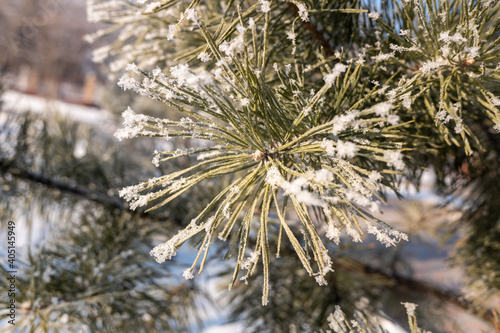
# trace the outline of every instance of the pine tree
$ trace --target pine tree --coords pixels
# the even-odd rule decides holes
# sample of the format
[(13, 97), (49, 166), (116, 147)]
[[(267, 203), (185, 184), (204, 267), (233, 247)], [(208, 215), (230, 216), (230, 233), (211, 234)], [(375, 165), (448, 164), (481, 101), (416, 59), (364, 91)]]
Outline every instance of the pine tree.
[[(398, 193), (400, 183), (407, 181), (418, 185), (423, 169), (431, 167), (442, 190), (448, 193), (474, 185), (464, 219), (470, 222), (472, 232), (464, 246), (479, 250), (487, 265), (471, 265), (473, 276), (480, 277), (489, 290), (498, 289), (498, 257), (493, 254), (500, 243), (500, 213), (495, 205), (494, 193), (500, 193), (498, 182), (500, 111), (500, 5), (497, 1), (413, 0), (372, 2), (352, 1), (185, 1), (177, 0), (155, 1), (90, 1), (88, 5), (89, 19), (112, 25), (87, 37), (92, 41), (111, 35), (112, 41), (94, 51), (94, 61), (108, 61), (111, 70), (119, 74), (126, 70), (117, 83), (125, 90), (134, 90), (183, 113), (186, 117), (176, 121), (139, 114), (129, 108), (123, 114), (125, 127), (115, 132), (118, 139), (131, 139), (138, 136), (193, 139), (198, 145), (193, 148), (154, 152), (153, 163), (159, 166), (181, 157), (189, 157), (193, 164), (179, 171), (163, 175), (123, 189), (120, 194), (135, 209), (146, 205), (149, 212), (166, 205), (186, 191), (194, 190), (210, 179), (229, 179), (228, 185), (215, 196), (182, 231), (150, 252), (159, 263), (172, 258), (180, 246), (190, 239), (195, 239), (199, 252), (191, 267), (182, 274), (187, 279), (202, 273), (210, 247), (214, 242), (228, 242), (228, 255), (237, 258), (229, 288), (239, 280), (247, 281), (262, 264), (263, 306), (268, 302), (270, 267), (285, 242), (292, 246), (308, 274), (322, 286), (335, 264), (328, 253), (328, 243), (338, 244), (344, 231), (356, 242), (361, 242), (363, 233), (373, 234), (383, 244), (392, 247), (408, 237), (374, 216), (379, 212), (388, 192)], [(466, 251), (466, 262), (474, 262), (477, 251)], [(491, 231), (485, 236), (483, 224)]]
[[(130, 212), (113, 192), (125, 184), (153, 173), (153, 167), (144, 166), (150, 157), (136, 154), (131, 159), (128, 147), (118, 146), (111, 136), (78, 123), (27, 113), (7, 116), (2, 110), (3, 117), (0, 128), (4, 144), (0, 148), (0, 220), (14, 222), (16, 259), (15, 300), (16, 313), (13, 319), (8, 308), (0, 312), (0, 331), (5, 332), (136, 332), (195, 331), (200, 325), (207, 298), (193, 281), (187, 282), (174, 271), (179, 267), (165, 265), (161, 266), (151, 262), (149, 252), (154, 239), (165, 238), (179, 227), (179, 215), (173, 209), (167, 214), (157, 214), (153, 217), (140, 211)], [(0, 299), (3, 304), (10, 304), (12, 297), (12, 280), (2, 279), (0, 283)], [(12, 269), (2, 264), (0, 271), (4, 276), (10, 276)], [(183, 199), (177, 206), (190, 207)], [(2, 232), (7, 231), (7, 223), (2, 223)], [(191, 201), (200, 202), (191, 197)]]

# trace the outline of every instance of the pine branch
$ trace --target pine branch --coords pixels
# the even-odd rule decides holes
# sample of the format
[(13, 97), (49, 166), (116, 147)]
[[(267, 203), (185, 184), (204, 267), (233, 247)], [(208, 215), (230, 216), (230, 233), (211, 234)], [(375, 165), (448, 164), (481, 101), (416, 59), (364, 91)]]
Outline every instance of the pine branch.
[(455, 305), (466, 311), (470, 312), (479, 317), (489, 321), (493, 320), (491, 308), (487, 311), (480, 310), (474, 307), (472, 302), (466, 300), (464, 296), (451, 290), (442, 289), (432, 284), (418, 280), (408, 276), (403, 275), (394, 270), (388, 272), (384, 269), (367, 264), (362, 262), (337, 259), (334, 265), (339, 269), (360, 272), (369, 275), (379, 275), (393, 281), (398, 287), (402, 287), (410, 291), (424, 294)]
[(110, 196), (97, 191), (93, 190), (77, 185), (67, 183), (42, 174), (19, 168), (11, 164), (13, 164), (11, 160), (0, 159), (0, 173), (6, 175), (10, 175), (20, 180), (39, 184), (51, 189), (78, 196), (90, 201), (112, 208), (127, 211), (132, 214), (139, 215), (140, 217), (152, 219), (158, 221), (164, 221), (169, 220), (181, 225), (182, 221), (168, 218), (142, 211), (134, 211), (130, 210), (125, 206), (124, 201)]

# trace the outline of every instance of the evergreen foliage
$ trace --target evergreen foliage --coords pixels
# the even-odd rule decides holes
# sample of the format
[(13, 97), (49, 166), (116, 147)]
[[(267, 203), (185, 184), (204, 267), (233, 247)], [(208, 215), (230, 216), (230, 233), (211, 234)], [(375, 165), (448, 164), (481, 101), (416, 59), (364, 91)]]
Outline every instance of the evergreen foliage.
[[(199, 327), (207, 298), (192, 281), (186, 282), (175, 271), (182, 271), (183, 265), (159, 266), (149, 260), (149, 252), (154, 240), (167, 238), (165, 226), (169, 225), (170, 233), (179, 228), (179, 215), (174, 208), (169, 214), (158, 214), (153, 218), (142, 211), (126, 211), (124, 205), (110, 187), (121, 188), (125, 182), (137, 181), (136, 176), (151, 174), (140, 155), (125, 159), (126, 148), (113, 145), (117, 149), (109, 149), (113, 139), (95, 129), (91, 130), (83, 125), (32, 114), (8, 115), (4, 113), (0, 129), (2, 141), (8, 143), (0, 147), (0, 218), (6, 222), (11, 219), (17, 221), (16, 276), (16, 315), (15, 326), (6, 322), (10, 313), (8, 309), (1, 310), (2, 332), (150, 332), (195, 330)], [(7, 305), (10, 286), (7, 278), (0, 282), (0, 299)], [(11, 270), (2, 264), (0, 271), (8, 277)], [(182, 199), (177, 205), (185, 207)], [(24, 235), (27, 244), (22, 244)]]
[[(334, 268), (325, 243), (329, 240), (338, 244), (343, 230), (356, 242), (360, 242), (364, 233), (374, 234), (381, 243), (391, 246), (408, 237), (375, 217), (387, 191), (397, 192), (402, 180), (418, 184), (423, 169), (432, 166), (443, 189), (473, 186), (478, 189), (470, 194), (473, 201), (463, 218), (473, 223), (467, 247), (476, 248), (484, 239), (477, 214), (485, 212), (487, 228), (498, 230), (500, 217), (492, 195), (499, 192), (486, 184), (497, 168), (499, 159), (498, 136), (500, 129), (500, 5), (497, 1), (421, 0), (383, 1), (378, 5), (357, 1), (146, 1), (92, 1), (88, 5), (90, 20), (113, 24), (88, 38), (94, 40), (115, 33), (115, 41), (96, 50), (95, 60), (110, 59), (112, 70), (129, 72), (119, 79), (119, 86), (150, 97), (184, 113), (186, 117), (178, 121), (137, 114), (130, 108), (124, 112), (124, 127), (115, 133), (120, 140), (140, 136), (199, 139), (200, 147), (154, 152), (153, 163), (158, 166), (184, 156), (191, 156), (194, 165), (123, 189), (120, 193), (133, 209), (148, 205), (148, 211), (158, 209), (207, 179), (231, 176), (231, 182), (206, 205), (184, 230), (151, 251), (159, 263), (172, 258), (187, 239), (196, 238), (199, 252), (192, 266), (183, 273), (189, 280), (198, 264), (198, 275), (203, 271), (210, 247), (217, 240), (229, 242), (227, 255), (237, 257), (230, 289), (238, 279), (248, 280), (261, 262), (263, 278), (262, 304), (268, 304), (270, 264), (274, 253), (279, 258), (281, 242), (290, 242), (305, 269), (321, 285), (326, 283), (325, 275)], [(492, 259), (486, 280), (489, 288), (499, 288), (494, 254), (485, 257)], [(487, 237), (492, 247), (481, 247), (484, 255), (500, 244), (499, 234), (495, 231)], [(486, 267), (473, 266), (474, 276), (482, 276)], [(460, 186), (450, 187), (450, 179), (460, 180)], [(295, 223), (299, 223), (301, 235), (295, 233)]]

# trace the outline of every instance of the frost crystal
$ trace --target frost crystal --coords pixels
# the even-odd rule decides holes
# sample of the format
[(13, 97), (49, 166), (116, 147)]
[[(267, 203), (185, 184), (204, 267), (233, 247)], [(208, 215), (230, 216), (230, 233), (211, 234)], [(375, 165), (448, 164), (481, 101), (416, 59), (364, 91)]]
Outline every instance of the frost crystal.
[(381, 230), (377, 228), (370, 223), (366, 221), (365, 223), (367, 226), (367, 232), (376, 236), (376, 239), (381, 243), (387, 245), (385, 247), (394, 246), (402, 240), (408, 240), (408, 234), (403, 233), (384, 225)]
[(325, 150), (326, 154), (330, 156), (334, 156), (336, 154), (336, 150), (334, 145), (334, 141), (330, 140), (324, 139), (321, 144), (321, 148), (322, 148)]
[(496, 123), (498, 124), (495, 124), (493, 128), (498, 132), (496, 133), (500, 133), (500, 123)]
[(412, 102), (411, 93), (406, 93), (401, 97), (402, 103), (403, 101), (403, 106), (408, 109), (412, 108), (411, 107)]
[(134, 63), (131, 63), (127, 65), (125, 69), (127, 71), (132, 71), (136, 73), (137, 74), (141, 73), (140, 72), (138, 68)]
[(198, 16), (196, 10), (192, 9), (186, 9), (185, 13), (186, 19), (193, 21), (193, 23), (198, 24)]
[(327, 183), (332, 181), (333, 179), (333, 173), (330, 171), (326, 169), (321, 169), (314, 173), (314, 181), (320, 183)]
[(377, 104), (373, 107), (373, 111), (379, 116), (382, 117), (386, 117), (388, 116), (390, 111), (394, 108), (394, 105), (390, 103), (386, 102), (382, 102), (382, 103)]
[(170, 25), (169, 28), (167, 36), (167, 40), (173, 40), (175, 38), (176, 32), (177, 30), (175, 25)]
[(429, 62), (425, 62), (420, 69), (421, 72), (425, 74), (429, 74), (443, 65), (443, 62), (431, 61), (427, 61)]
[(296, 35), (293, 31), (289, 31), (285, 34), (287, 34), (287, 39), (292, 40), (293, 43), (295, 43)]
[(369, 176), (368, 178), (369, 182), (373, 184), (377, 183), (382, 179), (382, 175), (378, 172), (376, 171), (372, 171)]
[(162, 71), (159, 67), (156, 67), (152, 72), (153, 77), (156, 78), (161, 75)]
[(192, 273), (191, 269), (187, 268), (189, 269), (184, 270), (183, 274), (182, 275), (186, 280), (193, 279), (194, 277), (193, 273)]
[(127, 110), (122, 113), (123, 119), (124, 117), (124, 122), (125, 128), (119, 129), (115, 132), (114, 136), (121, 141), (124, 139), (129, 139), (133, 138), (139, 134), (143, 129), (143, 123), (147, 120), (147, 116), (143, 115), (139, 115), (135, 113), (129, 106)]
[(359, 150), (355, 144), (351, 142), (344, 142), (338, 139), (337, 144), (337, 156), (340, 158), (346, 158), (344, 157), (350, 158), (354, 157), (358, 151)]
[(215, 219), (215, 216), (211, 216), (213, 217), (208, 218), (207, 222), (204, 224), (205, 232), (209, 233)]
[(199, 74), (195, 74), (190, 71), (188, 64), (180, 64), (169, 69), (173, 77), (177, 79), (177, 82), (179, 86), (185, 85), (189, 86), (196, 89), (199, 85), (205, 85), (211, 83), (212, 78), (207, 72), (203, 72)]
[(326, 84), (333, 84), (336, 78), (341, 75), (341, 73), (345, 72), (347, 68), (347, 66), (340, 63), (339, 63), (335, 65), (332, 71), (332, 73), (325, 75), (324, 80)]
[(456, 125), (454, 129), (455, 133), (458, 134), (459, 134), (463, 131), (464, 127), (463, 128), (463, 123), (462, 119), (458, 118), (456, 120)]
[(335, 116), (333, 120), (334, 122), (333, 128), (332, 130), (332, 134), (336, 135), (345, 130), (346, 130), (349, 125), (351, 125), (359, 114), (359, 111), (355, 110), (352, 110), (343, 115), (339, 116)]
[(253, 18), (250, 18), (248, 22), (249, 28), (252, 29), (256, 27), (255, 22)]
[(391, 53), (385, 54), (381, 52), (376, 56), (371, 58), (374, 59), (376, 63), (380, 62), (385, 61), (390, 59), (394, 57), (394, 53)]
[(417, 304), (406, 302), (401, 302), (401, 303), (406, 309), (407, 315), (410, 316), (415, 316), (415, 312), (417, 305)]
[(468, 58), (473, 59), (479, 57), (479, 55), (480, 47), (469, 47), (471, 48), (466, 48), (465, 51), (468, 52)]
[(362, 242), (361, 236), (360, 236), (359, 232), (354, 229), (350, 224), (347, 224), (346, 227), (347, 234), (352, 237), (353, 241), (356, 242)]
[(241, 264), (242, 269), (244, 269), (248, 270), (251, 268), (252, 264), (256, 263), (258, 260), (259, 254), (260, 253), (256, 251), (252, 251), (249, 257), (243, 261), (242, 266)]
[(297, 4), (297, 6), (299, 10), (299, 15), (300, 17), (303, 22), (307, 22), (311, 19), (309, 19), (309, 15), (307, 7), (304, 4), (300, 3), (301, 4)]
[(135, 79), (128, 76), (129, 75), (124, 75), (119, 79), (118, 84), (124, 91), (129, 90), (134, 90), (138, 88), (138, 83)]
[(378, 12), (372, 12), (368, 14), (368, 17), (373, 20), (377, 20), (380, 16)]
[(338, 245), (340, 242), (340, 229), (339, 229), (332, 224), (328, 224), (327, 230), (326, 237), (333, 241), (334, 243)]
[(156, 150), (154, 150), (154, 156), (152, 160), (153, 165), (156, 165), (154, 166), (159, 167), (160, 163), (161, 156), (159, 152)]
[(161, 6), (161, 2), (157, 1), (158, 2), (155, 2), (148, 4), (144, 12), (147, 13), (151, 13), (157, 8)]
[(186, 81), (192, 74), (189, 71), (189, 65), (187, 64), (180, 64), (182, 65), (175, 66), (170, 69), (172, 76), (177, 79), (177, 81), (179, 85), (183, 85)]
[(202, 61), (202, 62), (206, 62), (210, 61), (211, 58), (210, 58), (209, 54), (205, 52), (201, 52), (198, 56), (198, 59)]
[(398, 124), (400, 120), (400, 117), (397, 115), (389, 115), (387, 118), (387, 123), (388, 123), (394, 126)]
[(340, 307), (340, 306), (336, 305), (335, 307), (335, 311), (334, 313), (329, 315), (327, 319), (329, 323), (329, 327), (335, 332), (337, 333), (341, 332), (345, 332), (348, 330), (347, 329), (344, 322), (345, 318), (345, 316)]
[(273, 166), (271, 166), (268, 171), (266, 177), (265, 181), (273, 187), (273, 188), (277, 188), (278, 187), (280, 183), (284, 181), (284, 179), (280, 173), (277, 167)]
[(231, 57), (232, 56), (236, 53), (242, 51), (244, 48), (245, 42), (244, 44), (244, 39), (243, 35), (240, 35), (234, 39), (230, 42), (226, 41), (219, 46), (220, 51), (224, 52), (227, 56)]
[(393, 166), (396, 169), (400, 170), (404, 169), (405, 165), (403, 160), (403, 156), (401, 152), (402, 151), (385, 151), (384, 154), (384, 159), (386, 159), (389, 166)]
[(159, 245), (154, 248), (150, 251), (150, 254), (155, 257), (155, 259), (158, 263), (162, 263), (166, 260), (170, 260), (172, 257), (176, 255), (177, 251), (177, 250), (173, 244), (172, 240), (169, 241)]
[(458, 32), (453, 35), (454, 36), (449, 36), (449, 31), (445, 31), (441, 33), (439, 38), (438, 40), (442, 41), (445, 43), (449, 43), (453, 42), (457, 44), (465, 43), (467, 40), (459, 33)]
[(270, 1), (262, 0), (258, 1), (261, 3), (261, 11), (264, 13), (266, 13), (270, 11)]
[(327, 281), (326, 280), (323, 275), (322, 276), (319, 272), (316, 276), (315, 274), (315, 279), (318, 284), (318, 285), (322, 286), (324, 285), (328, 285)]

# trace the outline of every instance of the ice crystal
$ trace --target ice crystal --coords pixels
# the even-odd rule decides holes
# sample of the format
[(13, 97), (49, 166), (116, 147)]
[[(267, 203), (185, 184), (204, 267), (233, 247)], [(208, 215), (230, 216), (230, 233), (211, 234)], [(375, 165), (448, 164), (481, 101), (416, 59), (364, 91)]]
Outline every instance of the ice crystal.
[(373, 111), (379, 116), (382, 117), (386, 117), (388, 116), (390, 111), (394, 108), (394, 105), (390, 103), (386, 102), (382, 102), (382, 103), (377, 104), (373, 107)]
[(349, 127), (348, 126), (353, 124), (355, 119), (359, 115), (359, 111), (355, 110), (351, 110), (345, 114), (339, 116), (335, 116), (333, 120), (334, 124), (332, 130), (332, 134), (336, 135), (345, 130)]
[(146, 13), (151, 13), (159, 7), (161, 6), (161, 2), (157, 1), (158, 2), (154, 2), (147, 5), (145, 10), (143, 11)]
[(426, 61), (428, 62), (424, 62), (420, 69), (421, 72), (425, 74), (430, 74), (437, 69), (441, 67), (445, 64), (443, 61)]
[(334, 141), (326, 139), (323, 139), (322, 143), (321, 144), (321, 148), (325, 150), (326, 154), (330, 156), (335, 156), (336, 152), (336, 147), (335, 149)]
[(267, 172), (266, 179), (265, 179), (267, 183), (271, 185), (273, 188), (277, 188), (278, 187), (280, 183), (284, 181), (284, 179), (280, 173), (277, 167), (273, 166), (271, 166)]
[(392, 114), (387, 116), (387, 123), (388, 123), (394, 126), (398, 124), (400, 120), (400, 117), (398, 115), (394, 115)]
[(190, 268), (189, 268), (185, 270), (184, 269), (182, 276), (187, 280), (192, 279), (194, 278), (194, 274), (192, 272)]
[(299, 10), (299, 15), (301, 19), (303, 22), (307, 22), (310, 21), (309, 16), (308, 10), (305, 4), (299, 3), (297, 6)]
[(336, 152), (337, 150), (337, 155), (339, 158), (343, 158), (348, 157), (346, 158), (351, 158), (355, 156), (359, 149), (358, 148), (354, 143), (350, 142), (346, 142), (339, 140), (337, 142)]
[(367, 221), (365, 223), (367, 226), (367, 232), (376, 236), (376, 239), (381, 243), (387, 245), (385, 247), (394, 246), (402, 240), (408, 240), (408, 235), (406, 234), (390, 228), (384, 225), (381, 230), (379, 229)]
[(383, 178), (381, 174), (377, 171), (372, 171), (369, 176), (368, 179), (370, 183), (375, 184), (377, 183)]
[(150, 253), (155, 259), (158, 263), (162, 263), (166, 260), (171, 260), (171, 258), (177, 254), (177, 250), (172, 241), (173, 239), (169, 241), (164, 243), (157, 246), (150, 251)]
[(124, 117), (124, 122), (125, 128), (118, 129), (115, 133), (115, 137), (121, 141), (124, 139), (130, 139), (135, 137), (144, 129), (143, 122), (147, 121), (147, 116), (143, 115), (136, 114), (129, 106), (127, 110), (122, 113), (123, 119)]
[(198, 59), (202, 61), (203, 62), (207, 62), (211, 60), (211, 59), (208, 53), (204, 52), (202, 52), (198, 55)]
[(456, 33), (452, 36), (449, 35), (450, 32), (449, 31), (445, 31), (441, 33), (438, 40), (442, 41), (447, 44), (453, 42), (457, 44), (461, 44), (466, 42), (467, 40), (458, 32)]
[(403, 156), (401, 152), (402, 151), (385, 151), (383, 156), (385, 160), (386, 159), (389, 166), (393, 166), (396, 169), (401, 170), (405, 168), (405, 165), (403, 160)]
[(338, 245), (340, 242), (340, 229), (339, 229), (333, 225), (333, 223), (329, 224), (328, 223), (326, 237), (333, 241), (334, 243)]
[(126, 66), (125, 70), (128, 71), (132, 71), (136, 73), (137, 74), (141, 73), (140, 72), (136, 64), (134, 63), (130, 63)]
[(368, 15), (369, 18), (373, 20), (377, 20), (380, 16), (381, 15), (377, 12), (370, 12)]
[(401, 302), (402, 306), (403, 304), (406, 310), (407, 314), (407, 315), (412, 317), (415, 316), (415, 312), (417, 305), (417, 304), (406, 302)]
[(119, 79), (118, 84), (124, 91), (129, 90), (136, 90), (138, 87), (138, 82), (133, 78), (127, 75), (124, 75)]
[(371, 58), (376, 62), (380, 62), (388, 60), (394, 57), (394, 53), (384, 53), (380, 52), (377, 56)]
[(193, 23), (198, 24), (198, 15), (195, 9), (189, 9), (189, 8), (184, 12), (186, 19), (193, 21)]
[(329, 323), (329, 327), (335, 332), (337, 333), (344, 332), (346, 331), (346, 327), (344, 322), (345, 318), (345, 315), (341, 309), (340, 306), (336, 305), (334, 313), (329, 315), (327, 319)]
[(350, 224), (347, 224), (346, 227), (346, 231), (348, 235), (352, 237), (352, 240), (355, 242), (362, 242), (361, 236), (358, 231), (353, 228)]
[(317, 171), (316, 171), (313, 178), (315, 182), (320, 183), (328, 183), (332, 181), (333, 179), (333, 173), (330, 171), (326, 169), (321, 169)]
[(159, 167), (160, 163), (161, 156), (159, 152), (156, 150), (154, 150), (154, 156), (152, 160), (153, 165), (156, 165), (154, 166)]
[(325, 278), (324, 277), (324, 276), (319, 273), (315, 275), (315, 279), (319, 286), (328, 285), (328, 284)]
[(244, 269), (249, 270), (253, 264), (255, 264), (258, 260), (259, 256), (259, 252), (255, 251), (252, 251), (247, 259), (244, 260), (241, 266), (243, 270)]
[(325, 74), (324, 80), (326, 84), (332, 84), (334, 83), (336, 78), (340, 76), (342, 73), (346, 71), (347, 67), (347, 66), (340, 63), (337, 63), (334, 67), (332, 71), (333, 72), (326, 75)]
[(463, 123), (462, 119), (458, 118), (456, 120), (455, 118), (456, 124), (456, 126), (454, 128), (455, 133), (458, 134), (459, 134), (464, 130)]
[(270, 11), (270, 1), (264, 0), (259, 0), (259, 1), (261, 4), (261, 11), (264, 13), (266, 13)]

